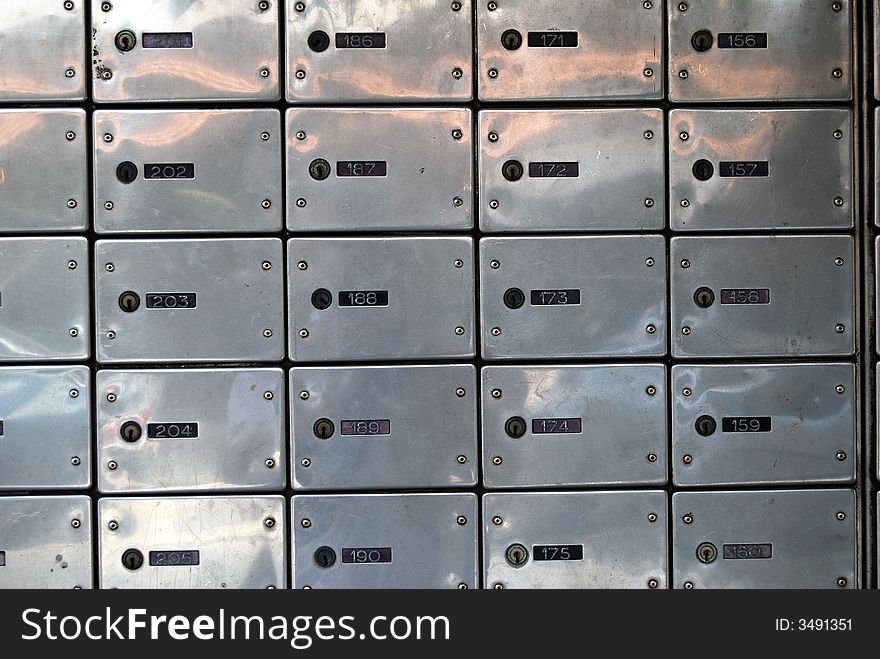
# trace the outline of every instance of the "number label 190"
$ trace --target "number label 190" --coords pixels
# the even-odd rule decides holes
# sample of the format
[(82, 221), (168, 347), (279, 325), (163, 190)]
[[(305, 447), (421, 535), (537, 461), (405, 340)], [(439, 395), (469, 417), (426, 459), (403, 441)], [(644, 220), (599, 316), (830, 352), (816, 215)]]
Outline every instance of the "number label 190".
[(175, 422), (171, 423), (147, 423), (147, 435), (148, 439), (195, 439), (199, 437), (199, 427), (197, 422)]
[(768, 37), (767, 33), (718, 33), (718, 47), (721, 49), (766, 49), (768, 46)]
[(530, 295), (531, 305), (536, 306), (554, 306), (577, 305), (581, 304), (581, 293), (580, 289), (569, 289), (547, 290), (531, 290)]
[(389, 294), (387, 290), (376, 290), (374, 291), (340, 291), (338, 295), (338, 303), (340, 307), (387, 307), (389, 303)]
[(763, 544), (723, 544), (723, 558), (731, 560), (768, 559), (772, 558), (772, 544), (767, 543)]
[(583, 545), (535, 545), (533, 548), (533, 557), (535, 561), (578, 561), (583, 560)]
[(345, 564), (367, 564), (392, 563), (392, 551), (391, 547), (380, 547), (376, 548), (342, 548), (342, 562)]
[(391, 428), (390, 419), (373, 419), (371, 420), (342, 420), (340, 424), (340, 433), (344, 436), (366, 436), (391, 435)]
[(772, 424), (771, 417), (766, 416), (760, 417), (722, 417), (722, 432), (727, 433), (762, 433), (771, 432), (772, 428)]
[(149, 164), (144, 164), (144, 179), (195, 179), (194, 163), (167, 163)]
[(149, 551), (149, 562), (150, 566), (164, 567), (168, 566), (177, 567), (195, 566), (200, 564), (200, 552), (197, 550), (170, 550), (166, 551)]
[(197, 297), (196, 293), (146, 293), (146, 308), (151, 309), (195, 309), (197, 306)]
[(721, 305), (757, 305), (770, 304), (770, 289), (721, 289)]

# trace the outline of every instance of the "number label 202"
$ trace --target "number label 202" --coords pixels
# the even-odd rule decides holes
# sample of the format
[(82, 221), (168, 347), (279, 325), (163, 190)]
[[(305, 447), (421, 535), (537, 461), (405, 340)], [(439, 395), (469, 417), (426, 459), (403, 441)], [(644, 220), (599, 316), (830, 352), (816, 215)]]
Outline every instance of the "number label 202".
[(152, 164), (148, 163), (144, 165), (144, 175), (145, 179), (157, 180), (178, 179), (195, 179), (194, 163), (160, 163)]

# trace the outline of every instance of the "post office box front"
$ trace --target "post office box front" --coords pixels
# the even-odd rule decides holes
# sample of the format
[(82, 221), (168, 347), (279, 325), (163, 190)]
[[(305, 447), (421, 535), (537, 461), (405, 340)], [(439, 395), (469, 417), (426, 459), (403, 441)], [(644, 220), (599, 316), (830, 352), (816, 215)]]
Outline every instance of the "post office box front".
[(598, 491), (594, 492), (519, 493), (490, 493), (483, 496), (483, 564), (485, 588), (664, 589), (668, 587), (667, 513), (667, 494), (661, 491)]
[(91, 502), (88, 496), (66, 496), (24, 497), (0, 497), (0, 590), (11, 589), (91, 589), (93, 585), (92, 538), (91, 523)]
[(474, 354), (473, 312), (474, 304), (473, 241), (469, 238), (424, 237), (420, 238), (292, 239), (288, 244), (290, 355), (293, 361), (366, 360), (470, 357)]
[(100, 362), (131, 362), (278, 361), (283, 358), (283, 271), (281, 240), (267, 239), (164, 240), (130, 241), (103, 240), (96, 243), (96, 278), (98, 357)]
[(775, 490), (753, 491), (680, 492), (673, 495), (673, 559), (674, 587), (689, 589), (751, 588), (770, 589), (776, 588), (829, 589), (857, 588), (856, 564), (857, 556), (855, 492), (847, 489), (820, 490)]
[(656, 365), (555, 366), (551, 367), (485, 367), (482, 371), (482, 444), (484, 485), (489, 488), (548, 487), (636, 484), (664, 484), (667, 479), (666, 366)]
[(106, 493), (205, 491), (221, 489), (225, 491), (279, 491), (285, 487), (284, 414), (284, 379), (281, 369), (235, 369), (150, 370), (102, 370), (97, 373), (98, 437), (99, 490)]
[(689, 366), (679, 365), (672, 368), (673, 414), (673, 479), (678, 486), (743, 485), (758, 484), (849, 483), (855, 479), (856, 444), (854, 398), (857, 392), (854, 365), (814, 363), (785, 365), (758, 364), (746, 366), (724, 365)]
[(471, 113), (470, 109), (412, 109), (294, 108), (287, 111), (287, 182), (288, 226), (291, 231), (466, 230), (473, 227), (473, 167)]
[(0, 64), (0, 102), (82, 101), (86, 94), (86, 80), (90, 72), (85, 64), (85, 0), (28, 0), (24, 2), (5, 2), (0, 20), (0, 50), (3, 54)]
[(0, 238), (0, 361), (30, 361), (85, 360), (90, 354), (90, 320), (88, 243), (84, 237), (53, 238)]
[(674, 110), (670, 113), (670, 207), (672, 229), (680, 231), (774, 230), (827, 228), (848, 229), (853, 225), (853, 135), (852, 112), (847, 109), (799, 109), (793, 110)]
[(547, 0), (538, 3), (527, 0), (506, 0), (499, 2), (481, 2), (478, 6), (479, 94), (482, 100), (496, 101), (525, 99), (570, 100), (661, 99), (664, 92), (662, 65), (664, 46), (663, 23), (663, 3), (638, 0)]
[(209, 2), (193, 2), (189, 0), (115, 0), (111, 2), (91, 0), (94, 94), (96, 102), (250, 100), (273, 101), (280, 97), (279, 76), (279, 0), (213, 0)]
[(680, 237), (670, 240), (673, 353), (675, 357), (764, 357), (849, 356), (854, 351), (853, 242), (850, 236), (755, 236), (749, 237)]
[(84, 110), (45, 109), (0, 109), (0, 214), (3, 232), (37, 232), (82, 231), (88, 227), (89, 197), (87, 187), (87, 162), (88, 140)]
[(287, 99), (290, 103), (371, 101), (378, 102), (424, 101), (469, 101), (472, 97), (473, 37), (471, 0), (451, 2), (443, 0), (315, 0), (308, 2), (286, 0), (286, 17)]
[(528, 238), (484, 238), (480, 241), (482, 354), (485, 359), (544, 357), (595, 357), (660, 356), (666, 352), (666, 251), (664, 238), (658, 235)]
[(675, 2), (670, 0), (667, 4), (669, 16), (669, 69), (670, 99), (675, 102), (714, 101), (787, 101), (810, 100), (847, 101), (852, 98), (852, 1), (828, 2), (824, 0), (739, 0), (733, 3), (698, 0)]
[(665, 169), (663, 112), (658, 109), (603, 109), (599, 110), (516, 110), (482, 111), (479, 116), (480, 152), (481, 228), (488, 232), (524, 232), (614, 230), (662, 230), (665, 226)]
[(293, 588), (405, 589), (448, 588), (474, 588), (478, 586), (477, 534), (479, 527), (476, 496), (470, 493), (456, 494), (427, 494), (295, 495), (292, 500)]
[(270, 109), (246, 110), (193, 110), (97, 111), (94, 116), (95, 153), (94, 158), (95, 226), (98, 233), (217, 232), (268, 232), (281, 230), (283, 213), (280, 150), (283, 140), (280, 112)]
[(463, 487), (476, 485), (478, 462), (476, 404), (476, 375), (474, 365), (384, 366), (332, 368), (293, 368), (290, 373), (293, 482), (295, 489), (370, 490), (374, 489)]
[(86, 489), (91, 485), (91, 460), (90, 373), (86, 366), (43, 366), (39, 367), (0, 367), (0, 490)]
[(282, 496), (240, 497), (103, 498), (98, 501), (98, 527), (100, 534), (100, 552), (99, 583), (101, 588), (156, 589), (251, 589), (286, 588), (286, 504)]

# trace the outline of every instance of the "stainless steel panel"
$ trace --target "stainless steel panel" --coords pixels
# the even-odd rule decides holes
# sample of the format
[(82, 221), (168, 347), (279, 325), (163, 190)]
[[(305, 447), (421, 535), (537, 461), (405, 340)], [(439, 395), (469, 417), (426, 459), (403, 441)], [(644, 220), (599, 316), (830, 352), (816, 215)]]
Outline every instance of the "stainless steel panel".
[(91, 485), (91, 404), (89, 368), (83, 366), (0, 367), (0, 490), (86, 489)]
[[(803, 357), (823, 355), (848, 356), (854, 351), (853, 242), (850, 236), (763, 236), (759, 237), (679, 237), (671, 240), (671, 270), (673, 355), (677, 357)], [(701, 309), (695, 298), (702, 288), (711, 289), (710, 306)]]
[[(281, 230), (283, 209), (280, 148), (284, 142), (279, 111), (272, 109), (245, 110), (193, 110), (97, 111), (94, 116), (95, 153), (94, 158), (95, 228), (99, 233), (214, 232), (272, 232)], [(136, 167), (127, 174), (119, 167)], [(184, 170), (187, 164), (193, 165), (190, 172)], [(182, 173), (189, 178), (177, 178)]]
[[(383, 588), (475, 588), (478, 584), (477, 534), (479, 525), (476, 496), (470, 493), (446, 494), (297, 495), (292, 498), (292, 545), (294, 588), (351, 588), (360, 589)], [(360, 561), (359, 549), (367, 550)]]
[[(473, 243), (470, 238), (425, 237), (421, 238), (291, 239), (288, 244), (290, 357), (295, 361), (344, 360), (360, 361), (388, 359), (449, 358), (469, 357), (474, 355), (474, 288)], [(387, 304), (339, 306), (342, 292), (378, 292), (387, 292)], [(329, 293), (328, 308), (318, 309), (311, 298), (320, 288)]]
[(855, 398), (857, 393), (854, 365), (815, 363), (791, 365), (754, 364), (747, 366), (723, 365), (693, 366), (674, 366), (672, 370), (673, 412), (673, 480), (678, 486), (767, 484), (848, 483), (854, 482), (856, 465)]
[[(536, 3), (529, 0), (505, 0), (497, 3), (481, 2), (478, 6), (479, 96), (483, 100), (493, 101), (527, 99), (554, 100), (581, 99), (661, 99), (664, 93), (662, 64), (664, 48), (663, 21), (663, 6), (662, 2), (644, 3), (640, 0), (545, 0)], [(511, 50), (502, 43), (510, 29), (520, 34), (521, 47)], [(574, 36), (553, 38), (558, 31), (578, 33), (576, 46), (554, 47), (564, 43), (572, 43)], [(538, 47), (529, 47), (529, 33), (535, 33)]]
[(699, 492), (680, 492), (673, 495), (673, 580), (675, 588), (831, 588), (836, 589), (857, 587), (855, 568), (857, 555), (855, 493), (847, 489), (797, 491), (789, 490)]
[[(255, 0), (116, 0), (111, 3), (91, 0), (94, 94), (96, 102), (250, 100), (274, 101), (280, 97), (279, 76), (279, 0), (271, 0), (265, 12)], [(133, 32), (135, 39), (134, 47), (124, 52), (117, 45), (120, 34)], [(177, 38), (165, 37), (168, 33), (190, 36)]]
[(85, 238), (72, 237), (56, 238), (0, 238), (0, 361), (30, 361), (85, 360), (90, 353), (89, 269), (88, 244)]
[[(670, 99), (675, 102), (734, 100), (747, 101), (826, 100), (849, 101), (852, 97), (852, 0), (834, 3), (823, 0), (740, 0), (720, 3), (709, 0), (692, 0), (686, 3), (668, 2)], [(698, 51), (693, 42), (697, 32), (709, 31), (712, 41), (707, 50)]]
[(91, 517), (91, 502), (88, 496), (25, 497), (0, 497), (0, 552), (4, 553), (5, 561), (0, 566), (0, 589), (69, 589), (74, 588), (91, 589), (93, 582)]
[[(480, 241), (482, 354), (485, 359), (541, 357), (587, 357), (662, 356), (666, 349), (666, 250), (664, 238), (660, 235), (528, 238), (485, 238)], [(531, 294), (557, 290), (580, 290), (580, 304), (531, 305)], [(511, 288), (518, 288), (525, 297), (520, 308), (508, 308), (503, 296)]]
[[(98, 526), (100, 537), (99, 583), (101, 588), (179, 589), (252, 589), (283, 588), (287, 586), (286, 568), (287, 550), (285, 538), (286, 502), (282, 496), (253, 497), (105, 498), (98, 501)], [(128, 550), (134, 550), (141, 555), (141, 565), (135, 569), (137, 561)]]
[(85, 0), (74, 1), (69, 8), (60, 0), (27, 0), (18, 2), (5, 2), (0, 17), (0, 50), (3, 54), (0, 64), (0, 102), (82, 101), (86, 95), (85, 81), (89, 73), (85, 63)]
[(667, 478), (666, 372), (664, 364), (648, 365), (555, 366), (549, 367), (486, 367), (482, 369), (482, 442), (484, 485), (489, 488), (534, 487), (559, 487), (583, 485), (666, 484)]
[[(287, 73), (287, 99), (290, 103), (371, 101), (378, 102), (434, 101), (466, 101), (472, 99), (473, 35), (471, 0), (461, 0), (457, 11), (448, 0), (313, 0), (303, 3), (286, 0), (287, 36), (286, 51)], [(369, 45), (366, 40), (351, 41), (351, 34), (370, 37)]]
[(87, 154), (88, 140), (84, 109), (2, 109), (0, 113), (0, 214), (3, 232), (25, 232), (84, 231), (88, 226)]
[(284, 376), (280, 369), (177, 369), (171, 370), (102, 370), (97, 373), (96, 383), (98, 414), (98, 460), (99, 490), (104, 493), (206, 491), (279, 491), (285, 487), (284, 414)]
[(853, 114), (847, 109), (791, 110), (673, 110), (670, 114), (670, 208), (672, 229), (680, 231), (773, 230), (829, 228), (848, 229), (853, 225)]
[[(260, 239), (166, 240), (130, 241), (103, 240), (96, 243), (96, 281), (98, 360), (103, 363), (128, 362), (280, 361), (283, 357), (283, 259), (280, 239)], [(150, 293), (195, 294), (195, 308), (191, 297), (184, 308), (150, 308)], [(129, 292), (137, 294), (140, 303), (134, 312), (122, 311), (121, 295)]]
[(440, 366), (393, 366), (326, 368), (293, 368), (290, 372), (292, 471), (293, 486), (297, 489), (370, 490), (374, 489), (466, 487), (477, 483), (477, 388), (475, 366), (467, 364)]
[[(473, 189), (472, 118), (470, 109), (411, 109), (295, 108), (287, 111), (287, 180), (288, 228), (293, 231), (464, 230), (473, 227)], [(313, 163), (325, 171), (312, 173)]]
[[(597, 109), (593, 110), (517, 110), (483, 111), (479, 116), (480, 153), (481, 227), (486, 232), (524, 232), (610, 230), (662, 230), (665, 226), (665, 124), (662, 109)], [(523, 177), (511, 181), (503, 168), (512, 161), (520, 166)]]
[[(484, 587), (493, 588), (643, 589), (668, 587), (667, 529), (667, 494), (661, 491), (603, 491), (595, 492), (521, 493), (490, 493), (483, 496), (483, 553)], [(517, 558), (515, 544), (526, 548), (525, 560)]]

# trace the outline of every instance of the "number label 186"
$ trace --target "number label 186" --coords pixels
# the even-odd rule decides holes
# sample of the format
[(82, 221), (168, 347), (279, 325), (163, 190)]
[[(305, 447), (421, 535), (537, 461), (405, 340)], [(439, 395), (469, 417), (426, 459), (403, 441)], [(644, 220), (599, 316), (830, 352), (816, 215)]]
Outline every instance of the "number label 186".
[(375, 32), (373, 33), (336, 33), (335, 38), (336, 49), (382, 49), (386, 47), (386, 33), (382, 32)]
[(533, 556), (535, 561), (578, 561), (583, 560), (583, 545), (537, 545), (533, 547)]
[(345, 564), (367, 564), (392, 563), (392, 551), (391, 547), (380, 547), (376, 548), (342, 548), (342, 562)]

